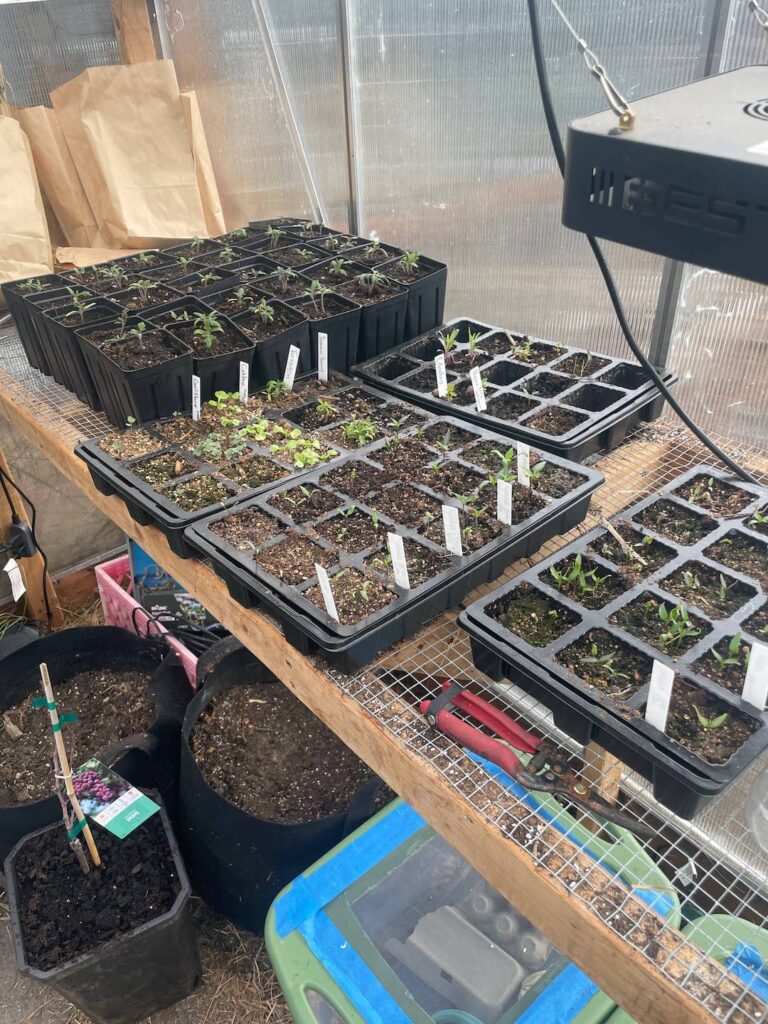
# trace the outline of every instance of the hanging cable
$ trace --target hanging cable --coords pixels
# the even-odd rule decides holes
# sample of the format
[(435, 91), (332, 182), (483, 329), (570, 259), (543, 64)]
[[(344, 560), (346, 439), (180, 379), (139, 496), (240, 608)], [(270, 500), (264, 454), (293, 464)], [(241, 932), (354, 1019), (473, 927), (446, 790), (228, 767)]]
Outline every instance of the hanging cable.
[[(759, 485), (759, 481), (724, 452), (689, 416), (674, 397), (655, 367), (648, 360), (635, 338), (627, 317), (614, 279), (605, 259), (602, 249), (594, 236), (587, 234), (586, 237), (603, 277), (621, 330), (632, 353), (651, 378), (672, 409), (703, 445), (737, 476), (750, 483)], [(565, 153), (554, 108), (543, 51), (537, 0), (527, 0), (527, 4), (536, 71), (545, 118), (556, 161), (563, 177), (565, 173)], [(575, 31), (563, 14), (556, 0), (550, 0), (574, 36)]]
[(42, 558), (43, 588), (43, 594), (47, 620), (47, 627), (49, 634), (52, 630), (53, 617), (48, 590), (48, 557), (40, 545), (36, 534), (37, 510), (34, 504), (10, 476), (0, 467), (0, 478), (12, 515), (16, 517), (14, 521), (19, 522), (13, 505), (7, 485), (11, 486), (28, 505), (31, 513), (30, 529), (34, 543)]
[(761, 7), (757, 0), (748, 0), (747, 7), (754, 15), (758, 23), (764, 30), (768, 31), (768, 11)]

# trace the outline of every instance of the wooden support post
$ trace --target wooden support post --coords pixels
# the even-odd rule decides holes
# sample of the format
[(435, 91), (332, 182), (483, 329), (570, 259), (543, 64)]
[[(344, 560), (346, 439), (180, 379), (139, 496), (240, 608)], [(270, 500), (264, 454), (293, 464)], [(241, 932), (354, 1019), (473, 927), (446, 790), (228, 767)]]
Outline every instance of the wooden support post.
[(157, 56), (151, 22), (146, 0), (111, 0), (112, 12), (122, 64), (132, 64), (155, 60)]
[[(51, 578), (46, 571), (43, 559), (38, 550), (33, 556), (20, 560), (19, 565), (27, 589), (26, 600), (27, 615), (46, 624), (47, 618), (44, 591), (46, 585), (52, 616), (51, 628), (60, 628), (63, 623), (63, 616), (56, 589)], [(12, 515), (4, 494), (0, 489), (0, 538), (5, 539), (12, 520)], [(9, 483), (8, 488), (13, 509), (21, 522), (29, 524), (26, 508), (18, 494)], [(0, 447), (0, 468), (5, 474), (11, 475), (3, 452)], [(0, 556), (0, 565), (5, 564), (7, 557)]]

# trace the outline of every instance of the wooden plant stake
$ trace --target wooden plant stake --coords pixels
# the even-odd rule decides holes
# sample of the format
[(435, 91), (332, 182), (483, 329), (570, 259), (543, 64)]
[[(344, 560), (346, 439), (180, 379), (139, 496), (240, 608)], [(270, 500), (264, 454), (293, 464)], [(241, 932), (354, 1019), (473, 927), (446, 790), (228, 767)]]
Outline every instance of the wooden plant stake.
[(617, 541), (627, 557), (639, 563), (643, 566), (647, 567), (648, 563), (625, 541), (609, 521), (605, 518), (601, 518), (600, 523), (614, 538)]
[[(61, 730), (62, 723), (57, 710), (47, 666), (44, 662), (40, 664), (40, 674), (54, 739), (54, 764), (59, 770), (60, 777), (64, 780), (66, 794), (80, 828), (85, 838), (89, 853), (95, 867), (101, 867), (101, 858), (91, 830), (83, 812), (73, 786), (71, 770)], [(81, 865), (87, 873), (87, 861), (82, 854), (82, 846), (79, 853), (74, 844), (80, 846), (78, 838), (70, 839)], [(72, 831), (72, 820), (66, 809), (66, 803), (59, 793), (69, 837)]]

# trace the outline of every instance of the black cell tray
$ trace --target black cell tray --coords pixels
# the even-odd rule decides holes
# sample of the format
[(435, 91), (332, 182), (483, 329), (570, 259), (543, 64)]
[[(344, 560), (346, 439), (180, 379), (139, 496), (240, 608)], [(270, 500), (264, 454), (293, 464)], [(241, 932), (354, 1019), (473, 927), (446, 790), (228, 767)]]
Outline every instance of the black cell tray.
[[(477, 412), (467, 368), (455, 369), (447, 362), (448, 381), (465, 389), (453, 402), (438, 397), (433, 358), (443, 351), (434, 330), (353, 367), (353, 373), (374, 386), (443, 415), (455, 416), (578, 463), (596, 452), (614, 449), (640, 423), (657, 419), (663, 410), (664, 398), (639, 365), (632, 362), (531, 337), (532, 345), (548, 353), (550, 361), (535, 366), (509, 357), (503, 352), (484, 359), (478, 355), (476, 363), (488, 385), (486, 392), (488, 411)], [(468, 356), (468, 330), (480, 333), (476, 345), (481, 352), (484, 344), (506, 345), (508, 335), (522, 340), (522, 336), (465, 316), (448, 322), (442, 330), (459, 329), (459, 342), (452, 351), (455, 359)], [(607, 363), (587, 377), (560, 374), (563, 390), (553, 397), (539, 397), (526, 389), (538, 389), (538, 377), (558, 374), (558, 366), (574, 356), (595, 357)], [(547, 408), (561, 408), (579, 416), (579, 422), (562, 435), (547, 434), (528, 425), (529, 421)], [(494, 402), (506, 397), (521, 407), (518, 419), (505, 419), (494, 415)], [(668, 387), (678, 379), (672, 372), (661, 370), (662, 376)], [(412, 386), (429, 373), (425, 390)], [(603, 406), (589, 411), (589, 403)]]
[[(532, 555), (550, 538), (567, 531), (585, 519), (591, 496), (604, 479), (595, 470), (574, 466), (556, 458), (546, 459), (551, 465), (564, 467), (581, 478), (582, 482), (562, 498), (547, 498), (548, 504), (524, 521), (503, 529), (502, 533), (483, 547), (462, 557), (448, 556), (451, 564), (444, 572), (409, 591), (387, 584), (398, 598), (360, 623), (345, 627), (301, 595), (318, 582), (314, 576), (297, 587), (287, 586), (255, 565), (251, 554), (240, 552), (210, 530), (211, 524), (224, 517), (220, 512), (201, 521), (186, 531), (189, 542), (211, 561), (217, 573), (225, 580), (232, 596), (247, 608), (263, 606), (278, 618), (290, 643), (306, 654), (320, 652), (339, 670), (350, 672), (372, 660), (378, 652), (414, 634), (424, 622), (448, 608), (456, 606), (473, 587), (497, 578), (514, 560)], [(334, 546), (315, 535), (307, 523), (300, 526), (268, 504), (270, 495), (264, 495), (240, 507), (256, 507), (276, 518), (282, 525), (330, 550)], [(490, 431), (443, 417), (429, 420), (425, 428), (437, 424), (475, 434), (477, 440), (502, 441)], [(477, 442), (463, 440), (449, 453), (435, 449), (435, 458), (458, 463), (487, 475), (487, 469), (460, 457), (459, 449)], [(446, 552), (416, 532), (396, 524), (385, 515), (378, 514), (382, 524), (438, 553)], [(350, 555), (342, 552), (337, 568), (362, 568), (364, 562), (378, 547)], [(322, 480), (327, 467), (304, 475), (301, 485), (314, 484), (339, 495), (345, 494)], [(376, 500), (369, 495), (368, 501), (344, 496), (344, 506), (353, 505), (364, 512), (376, 511)], [(415, 483), (415, 488), (443, 503), (460, 506), (456, 499)], [(385, 442), (378, 442), (364, 451), (365, 460), (373, 465)], [(339, 514), (337, 508), (313, 521), (320, 522)], [(280, 533), (263, 546), (267, 549), (286, 536)], [(344, 462), (361, 458), (358, 452), (345, 458)]]
[[(495, 680), (507, 678), (553, 710), (555, 724), (583, 745), (594, 740), (653, 783), (655, 798), (682, 817), (689, 818), (733, 779), (768, 745), (768, 716), (740, 699), (740, 695), (704, 675), (697, 663), (710, 648), (739, 631), (752, 640), (744, 622), (766, 603), (767, 584), (716, 561), (706, 552), (723, 537), (737, 530), (768, 550), (766, 538), (746, 526), (755, 510), (768, 501), (768, 491), (736, 480), (724, 472), (704, 465), (695, 467), (668, 484), (659, 493), (640, 501), (611, 521), (631, 526), (644, 536), (650, 536), (673, 551), (674, 557), (596, 611), (586, 609), (558, 590), (549, 568), (579, 551), (600, 567), (617, 573), (617, 566), (595, 551), (595, 542), (610, 538), (606, 530), (597, 528), (469, 606), (459, 617), (459, 623), (470, 634), (475, 666)], [(636, 650), (673, 668), (684, 680), (712, 694), (754, 721), (755, 731), (724, 765), (710, 764), (646, 722), (643, 715), (649, 686), (640, 687), (625, 701), (617, 701), (584, 683), (555, 658), (558, 654), (595, 627), (604, 630)], [(698, 561), (753, 588), (756, 594), (728, 618), (714, 619), (689, 599), (691, 615), (703, 621), (702, 634), (691, 648), (675, 658), (610, 622), (614, 613), (647, 591), (672, 608), (681, 600), (664, 589), (664, 579), (690, 561)], [(543, 648), (531, 645), (487, 614), (487, 608), (524, 584), (529, 584), (576, 617), (576, 623), (555, 641)], [(659, 501), (669, 501), (714, 521), (711, 528), (697, 544), (682, 544), (642, 525), (637, 518), (645, 509)], [(673, 493), (695, 477), (704, 475), (737, 486), (752, 499), (738, 517), (721, 519)]]

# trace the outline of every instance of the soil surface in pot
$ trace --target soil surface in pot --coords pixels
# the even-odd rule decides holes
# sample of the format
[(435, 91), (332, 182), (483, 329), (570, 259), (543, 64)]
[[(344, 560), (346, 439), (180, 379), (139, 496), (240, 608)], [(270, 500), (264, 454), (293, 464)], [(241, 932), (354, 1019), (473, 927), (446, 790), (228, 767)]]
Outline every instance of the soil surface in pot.
[[(386, 267), (386, 273), (388, 277), (405, 285), (410, 285), (418, 281), (431, 274), (438, 272), (441, 268), (428, 265), (419, 261), (416, 266), (410, 269), (403, 268), (398, 261)], [(357, 255), (356, 259), (361, 259)]]
[(187, 350), (171, 340), (159, 332), (145, 332), (140, 340), (134, 337), (116, 340), (103, 345), (102, 351), (123, 369), (128, 371), (135, 370), (159, 364), (175, 358)]
[(476, 440), (477, 435), (463, 428), (455, 426), (448, 426), (444, 424), (436, 423), (422, 431), (421, 440), (425, 441), (432, 446), (445, 451), (456, 450)]
[(605, 630), (597, 628), (590, 630), (555, 656), (556, 660), (563, 665), (586, 685), (594, 687), (615, 700), (626, 700), (649, 679), (653, 664), (653, 660)]
[(585, 608), (592, 609), (602, 608), (620, 594), (627, 590), (627, 586), (619, 575), (579, 554), (569, 556), (550, 567), (549, 571), (540, 575), (540, 579)]
[(394, 479), (390, 473), (362, 461), (350, 460), (345, 463), (323, 475), (322, 482), (329, 485), (354, 499), (361, 499), (366, 496), (379, 491)]
[(353, 506), (352, 507), (317, 524), (315, 528), (315, 532), (331, 543), (337, 545), (350, 553), (355, 553), (375, 546), (384, 538), (384, 527), (374, 523), (370, 516)]
[(571, 386), (574, 380), (570, 377), (548, 372), (542, 372), (533, 377), (529, 382), (520, 386), (520, 390), (536, 397), (551, 398), (556, 396)]
[(178, 298), (177, 293), (165, 285), (157, 283), (144, 294), (138, 288), (130, 288), (127, 294), (117, 300), (122, 307), (129, 310), (142, 310)]
[[(472, 512), (459, 511), (459, 520), (463, 554), (480, 549), (498, 536), (502, 531), (503, 527), (500, 521), (492, 517), (490, 513), (482, 509), (476, 509)], [(438, 546), (444, 545), (445, 539), (442, 516), (439, 512), (434, 520), (418, 532)]]
[[(527, 336), (521, 336), (513, 335), (514, 345), (509, 355), (512, 359), (532, 365), (543, 365), (552, 361), (560, 354), (560, 350), (553, 346), (531, 341)], [(488, 347), (483, 339), (483, 348)]]
[[(376, 580), (354, 569), (349, 568), (341, 571), (331, 578), (331, 587), (341, 625), (354, 625), (369, 617), (396, 599), (396, 595)], [(305, 598), (325, 611), (325, 603), (319, 586), (315, 585), (304, 594)]]
[(677, 597), (696, 606), (702, 610), (711, 618), (727, 618), (740, 608), (758, 593), (756, 588), (698, 561), (689, 561), (660, 582), (660, 586)]
[[(403, 541), (410, 586), (414, 588), (419, 586), (451, 567), (451, 559), (445, 554), (436, 552), (409, 538)], [(390, 586), (395, 584), (391, 558), (388, 552), (384, 551), (370, 556), (365, 563), (366, 567), (385, 576)]]
[(441, 517), (441, 503), (436, 499), (411, 487), (400, 485), (396, 485), (384, 491), (375, 499), (374, 504), (377, 512), (381, 513), (398, 523), (413, 528), (422, 523), (436, 519)]
[(222, 471), (226, 477), (239, 485), (255, 489), (282, 478), (288, 475), (288, 471), (267, 457), (259, 454), (253, 454), (244, 457), (225, 467)]
[(158, 439), (139, 429), (109, 434), (98, 443), (99, 448), (116, 461), (122, 462), (137, 457), (150, 454), (163, 446)]
[(179, 880), (160, 817), (156, 814), (122, 841), (100, 828), (95, 828), (95, 837), (103, 862), (102, 867), (85, 876), (66, 840), (63, 827), (53, 829), (27, 843), (17, 858), (16, 867), (22, 933), (27, 962), (37, 969), (47, 971), (66, 964), (85, 954), (96, 952), (107, 943), (169, 912), (180, 890)]
[(373, 244), (365, 247), (358, 248), (353, 254), (354, 260), (371, 268), (376, 267), (395, 258), (400, 256), (403, 252), (394, 247), (378, 244)]
[(190, 347), (198, 359), (213, 357), (228, 353), (239, 352), (250, 348), (252, 343), (236, 330), (225, 323), (221, 325), (224, 331), (215, 333), (215, 342), (210, 348), (206, 347), (203, 338), (194, 334), (196, 326), (193, 322), (174, 325), (172, 329), (174, 334)]
[[(688, 609), (684, 603), (676, 605), (671, 601), (666, 602), (650, 592), (645, 592), (618, 610), (611, 616), (610, 621), (620, 626), (630, 633), (674, 659), (692, 647), (711, 631), (707, 623)], [(676, 628), (675, 618), (679, 624)]]
[(194, 259), (205, 253), (220, 251), (222, 247), (219, 243), (211, 240), (204, 239), (195, 242), (191, 242), (187, 245), (182, 245), (178, 247), (172, 247), (174, 251), (162, 250), (165, 254), (177, 259), (183, 258)]
[(526, 641), (532, 646), (545, 647), (560, 637), (580, 621), (576, 615), (562, 605), (550, 599), (547, 595), (527, 583), (523, 583), (486, 607), (485, 614)]
[(732, 636), (724, 638), (694, 663), (693, 670), (709, 679), (713, 680), (734, 693), (741, 694), (746, 676), (751, 644), (742, 640), (740, 632)]
[(112, 314), (112, 310), (108, 310), (97, 308), (88, 309), (81, 313), (68, 309), (64, 312), (53, 314), (51, 318), (64, 326), (75, 330), (84, 325), (103, 319)]
[(239, 317), (237, 322), (240, 329), (255, 341), (262, 341), (276, 336), (305, 321), (305, 317), (300, 312), (289, 307), (276, 305), (270, 307), (274, 313), (271, 320), (266, 321), (259, 315), (251, 311)]
[(346, 811), (357, 788), (371, 776), (371, 771), (316, 717), (284, 686), (278, 683), (237, 685), (216, 696), (198, 721), (190, 738), (192, 752), (208, 784), (221, 795), (246, 812), (268, 821), (292, 825)]
[(575, 377), (580, 378), (589, 376), (609, 365), (610, 359), (585, 353), (575, 353), (560, 362), (552, 369), (557, 372), (571, 374)]
[(735, 530), (734, 529), (704, 551), (706, 556), (728, 567), (758, 580), (764, 587), (768, 586), (768, 544)]
[(652, 537), (623, 523), (616, 523), (615, 529), (631, 551), (637, 553), (638, 559), (631, 554), (608, 532), (601, 535), (592, 542), (591, 549), (607, 560), (614, 563), (622, 574), (631, 582), (643, 579), (676, 556), (675, 550)]
[[(147, 730), (156, 717), (156, 709), (145, 691), (150, 675), (146, 670), (89, 669), (53, 686), (60, 713), (78, 713), (78, 720), (65, 727), (67, 748), (71, 764), (75, 767), (121, 740)], [(29, 697), (25, 698), (5, 710), (0, 723), (0, 805), (11, 805), (44, 798), (53, 792), (52, 759), (52, 735), (47, 711), (29, 708)], [(15, 729), (21, 730), (21, 735), (14, 740)]]
[(232, 497), (233, 492), (215, 477), (209, 475), (197, 477), (164, 489), (162, 493), (166, 499), (188, 512), (199, 511), (217, 503), (222, 503)]
[(367, 285), (354, 278), (350, 281), (336, 288), (339, 293), (364, 306), (372, 305), (397, 295), (403, 294), (406, 290), (403, 286), (393, 282), (386, 281), (376, 286), (375, 293), (370, 293)]
[(293, 410), (289, 418), (307, 429), (318, 429), (327, 427), (342, 420), (357, 420), (369, 418), (381, 403), (374, 401), (370, 395), (357, 389), (353, 389), (338, 395), (318, 400)]
[(336, 563), (336, 552), (328, 550), (300, 535), (289, 532), (284, 539), (264, 550), (255, 557), (256, 564), (260, 569), (288, 585), (296, 586), (315, 576), (315, 563), (319, 564), (328, 569)]
[(384, 469), (402, 479), (411, 476), (421, 468), (434, 461), (434, 452), (417, 440), (406, 440), (380, 449), (371, 454), (371, 458), (375, 459)]
[(681, 487), (676, 489), (673, 493), (721, 518), (737, 516), (750, 504), (755, 500), (754, 495), (717, 478), (709, 477), (705, 474), (699, 474)]
[(169, 453), (135, 463), (131, 468), (133, 473), (141, 479), (155, 486), (159, 486), (196, 471), (197, 466), (180, 456), (175, 454)]
[[(506, 393), (489, 400), (487, 408), (487, 415), (509, 421), (514, 420), (536, 408), (538, 403), (525, 396), (512, 393)], [(557, 433), (564, 431), (558, 428)]]
[(332, 296), (325, 296), (322, 307), (318, 307), (310, 298), (296, 304), (296, 308), (302, 312), (310, 321), (320, 321), (344, 313), (351, 312), (350, 308), (337, 299)]
[(709, 516), (705, 516), (668, 499), (661, 499), (648, 506), (633, 517), (634, 521), (672, 540), (685, 545), (694, 545), (717, 527), (716, 521)]
[[(259, 290), (255, 285), (241, 288), (234, 286), (224, 291), (206, 297), (206, 302), (218, 311), (226, 315), (233, 316), (246, 311), (260, 300)], [(238, 292), (244, 292), (238, 296)]]
[[(754, 723), (739, 711), (703, 689), (678, 681), (673, 690), (666, 729), (666, 734), (709, 763), (718, 765), (723, 764), (745, 743), (754, 730)], [(699, 716), (711, 723), (724, 714), (728, 715), (721, 724), (714, 727), (705, 727)]]
[(574, 412), (558, 406), (552, 406), (535, 414), (524, 422), (524, 427), (554, 436), (565, 434), (588, 419), (586, 415)]
[(220, 537), (230, 545), (241, 551), (252, 550), (257, 550), (272, 536), (280, 530), (279, 524), (269, 516), (254, 508), (250, 508), (234, 513), (210, 525), (211, 532)]
[(319, 253), (301, 245), (294, 247), (286, 248), (273, 253), (265, 249), (264, 254), (275, 261), (278, 265), (291, 268), (299, 268), (308, 266), (321, 260), (324, 257)]
[(298, 274), (294, 271), (292, 277), (283, 277), (273, 274), (260, 279), (258, 287), (282, 301), (302, 296), (308, 288), (310, 283), (309, 278)]
[(344, 503), (342, 499), (329, 492), (310, 484), (300, 486), (281, 492), (269, 502), (270, 506), (276, 509), (292, 519), (297, 523), (303, 523), (341, 507)]

